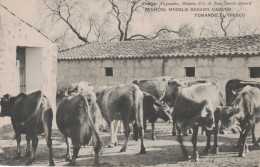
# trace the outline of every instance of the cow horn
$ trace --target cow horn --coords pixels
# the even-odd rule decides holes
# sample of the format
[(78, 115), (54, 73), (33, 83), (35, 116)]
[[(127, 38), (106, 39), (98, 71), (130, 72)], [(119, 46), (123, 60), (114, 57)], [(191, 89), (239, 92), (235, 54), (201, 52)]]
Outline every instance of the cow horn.
[(235, 96), (237, 93), (237, 91), (232, 90), (232, 92)]
[(219, 106), (216, 106), (217, 109), (221, 109), (223, 107)]

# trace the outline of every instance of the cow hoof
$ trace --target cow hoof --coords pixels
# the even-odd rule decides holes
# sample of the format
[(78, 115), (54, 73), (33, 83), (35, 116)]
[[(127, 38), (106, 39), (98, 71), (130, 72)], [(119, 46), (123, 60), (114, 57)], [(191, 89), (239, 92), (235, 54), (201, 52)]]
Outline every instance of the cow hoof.
[(152, 136), (152, 140), (157, 140), (156, 136)]
[(18, 153), (15, 158), (16, 159), (20, 159), (21, 157), (20, 153), (19, 155)]
[(245, 153), (249, 153), (249, 149), (245, 149)]
[(140, 152), (140, 154), (146, 154), (146, 152), (145, 148), (142, 148)]
[(183, 136), (188, 136), (188, 133), (183, 133)]
[(106, 147), (111, 148), (115, 146), (113, 145), (115, 144), (111, 143)]
[(210, 146), (206, 146), (206, 148), (205, 148), (203, 153), (206, 155), (208, 155), (210, 151)]
[(219, 150), (218, 147), (214, 147), (213, 150), (213, 154), (219, 154)]
[(30, 152), (26, 152), (26, 156), (30, 156), (32, 154)]
[(70, 160), (70, 156), (67, 156), (65, 160), (68, 162), (70, 162), (71, 158)]
[(26, 164), (26, 166), (28, 166), (32, 164), (32, 162), (36, 159), (29, 159), (29, 160)]
[(176, 136), (178, 134), (176, 132), (172, 132), (172, 136)]
[(30, 160), (26, 163), (26, 166), (30, 166), (32, 163)]
[(115, 141), (114, 146), (118, 146), (118, 142), (116, 142)]
[(128, 147), (123, 146), (120, 151), (121, 152), (126, 152), (127, 148)]
[(197, 157), (193, 160), (196, 162), (199, 162), (200, 158), (199, 160), (199, 157)]
[(245, 157), (245, 153), (241, 153), (243, 154), (239, 153), (238, 157), (240, 157), (244, 158)]
[(228, 133), (224, 130), (220, 130), (219, 133), (219, 134), (223, 134), (223, 135)]
[(55, 166), (55, 164), (52, 160), (49, 165), (50, 166)]
[(75, 158), (74, 160), (72, 159), (68, 165), (71, 166), (75, 166)]

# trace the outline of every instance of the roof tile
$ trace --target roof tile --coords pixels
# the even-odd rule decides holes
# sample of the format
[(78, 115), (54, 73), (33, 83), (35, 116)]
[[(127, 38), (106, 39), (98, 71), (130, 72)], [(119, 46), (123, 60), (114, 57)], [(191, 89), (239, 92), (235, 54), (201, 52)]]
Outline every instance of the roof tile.
[(203, 38), (184, 39), (166, 40), (137, 40), (133, 41), (113, 42), (107, 42), (86, 44), (62, 51), (58, 52), (58, 60), (71, 60), (94, 59), (103, 59), (132, 58), (162, 57), (195, 56), (204, 56), (227, 55), (232, 56), (240, 54), (243, 55), (247, 54), (251, 54), (260, 55), (260, 33), (255, 35), (251, 35), (234, 37), (225, 37)]

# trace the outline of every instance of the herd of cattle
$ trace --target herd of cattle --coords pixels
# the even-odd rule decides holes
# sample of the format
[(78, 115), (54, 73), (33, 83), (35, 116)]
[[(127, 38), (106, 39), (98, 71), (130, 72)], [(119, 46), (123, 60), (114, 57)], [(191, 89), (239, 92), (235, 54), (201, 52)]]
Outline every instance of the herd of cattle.
[[(94, 165), (99, 166), (99, 154), (102, 148), (102, 144), (99, 134), (100, 125), (102, 120), (106, 120), (110, 130), (111, 141), (108, 147), (112, 147), (117, 145), (117, 134), (119, 122), (122, 121), (124, 128), (125, 140), (120, 152), (126, 152), (131, 129), (129, 124), (133, 124), (133, 138), (136, 140), (141, 139), (141, 154), (146, 153), (144, 142), (144, 131), (147, 119), (152, 125), (152, 139), (156, 139), (154, 128), (155, 123), (158, 117), (173, 124), (172, 135), (177, 135), (177, 138), (180, 143), (184, 158), (189, 158), (188, 152), (183, 144), (182, 134), (185, 135), (188, 129), (193, 128), (191, 141), (194, 149), (193, 158), (198, 162), (199, 156), (197, 149), (197, 142), (198, 128), (201, 127), (206, 132), (207, 140), (204, 153), (208, 154), (211, 148), (210, 142), (212, 132), (214, 135), (214, 145), (212, 150), (216, 155), (218, 151), (217, 135), (220, 128), (225, 130), (232, 129), (240, 132), (240, 137), (238, 141), (239, 153), (239, 157), (244, 157), (248, 150), (248, 146), (246, 142), (247, 137), (251, 134), (253, 145), (258, 146), (259, 139), (257, 140), (255, 136), (255, 124), (260, 121), (260, 83), (253, 81), (245, 81), (234, 79), (227, 82), (226, 87), (226, 103), (220, 91), (219, 85), (216, 80), (204, 80), (184, 81), (170, 77), (159, 77), (148, 80), (135, 80), (130, 84), (115, 86), (103, 86), (95, 90), (88, 82), (84, 81), (70, 85), (68, 88), (57, 92), (57, 104), (56, 121), (58, 128), (63, 135), (65, 139), (67, 147), (66, 161), (70, 161), (70, 165), (75, 165), (75, 161), (78, 156), (79, 150), (82, 145), (88, 145), (92, 141), (95, 153), (95, 160)], [(9, 94), (4, 95), (1, 99), (1, 116), (10, 116), (15, 134), (17, 146), (16, 158), (20, 158), (21, 152), (20, 144), (21, 140), (21, 134), (26, 134), (27, 147), (26, 150), (26, 155), (30, 156), (28, 165), (32, 163), (35, 159), (35, 154), (38, 143), (38, 139), (37, 135), (44, 132), (49, 150), (49, 165), (55, 165), (53, 159), (51, 134), (52, 130), (53, 111), (48, 98), (40, 91), (29, 94), (20, 93), (18, 96), (13, 97)], [(71, 138), (73, 149), (73, 156), (70, 155), (70, 149), (68, 138)], [(30, 141), (32, 141), (32, 149), (30, 149)]]

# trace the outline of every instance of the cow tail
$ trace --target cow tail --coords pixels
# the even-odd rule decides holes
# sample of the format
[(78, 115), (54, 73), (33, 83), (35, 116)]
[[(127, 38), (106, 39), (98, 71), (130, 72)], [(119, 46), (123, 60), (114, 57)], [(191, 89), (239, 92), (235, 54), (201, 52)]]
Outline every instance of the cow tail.
[(83, 97), (85, 104), (85, 108), (87, 111), (88, 117), (90, 121), (90, 123), (96, 136), (98, 141), (97, 145), (98, 147), (97, 146), (98, 152), (101, 150), (102, 146), (99, 134), (96, 128), (95, 127), (95, 126), (91, 118), (90, 111), (90, 107), (89, 107), (87, 98), (85, 96), (81, 95)]
[(137, 106), (138, 104), (136, 102), (136, 91), (134, 90), (132, 91), (133, 99), (133, 112), (134, 112), (133, 114), (135, 118), (133, 125), (133, 136), (134, 140), (138, 141), (136, 140), (138, 140), (138, 134), (139, 136), (138, 131), (138, 124), (140, 123), (138, 119), (139, 119), (138, 112), (138, 106)]
[(36, 114), (37, 114), (42, 102), (43, 94), (41, 90), (40, 93), (40, 94), (37, 99), (37, 103), (35, 108), (33, 112), (29, 117), (30, 118), (28, 118), (24, 121), (19, 124), (23, 126), (24, 125), (30, 120), (36, 116)]

